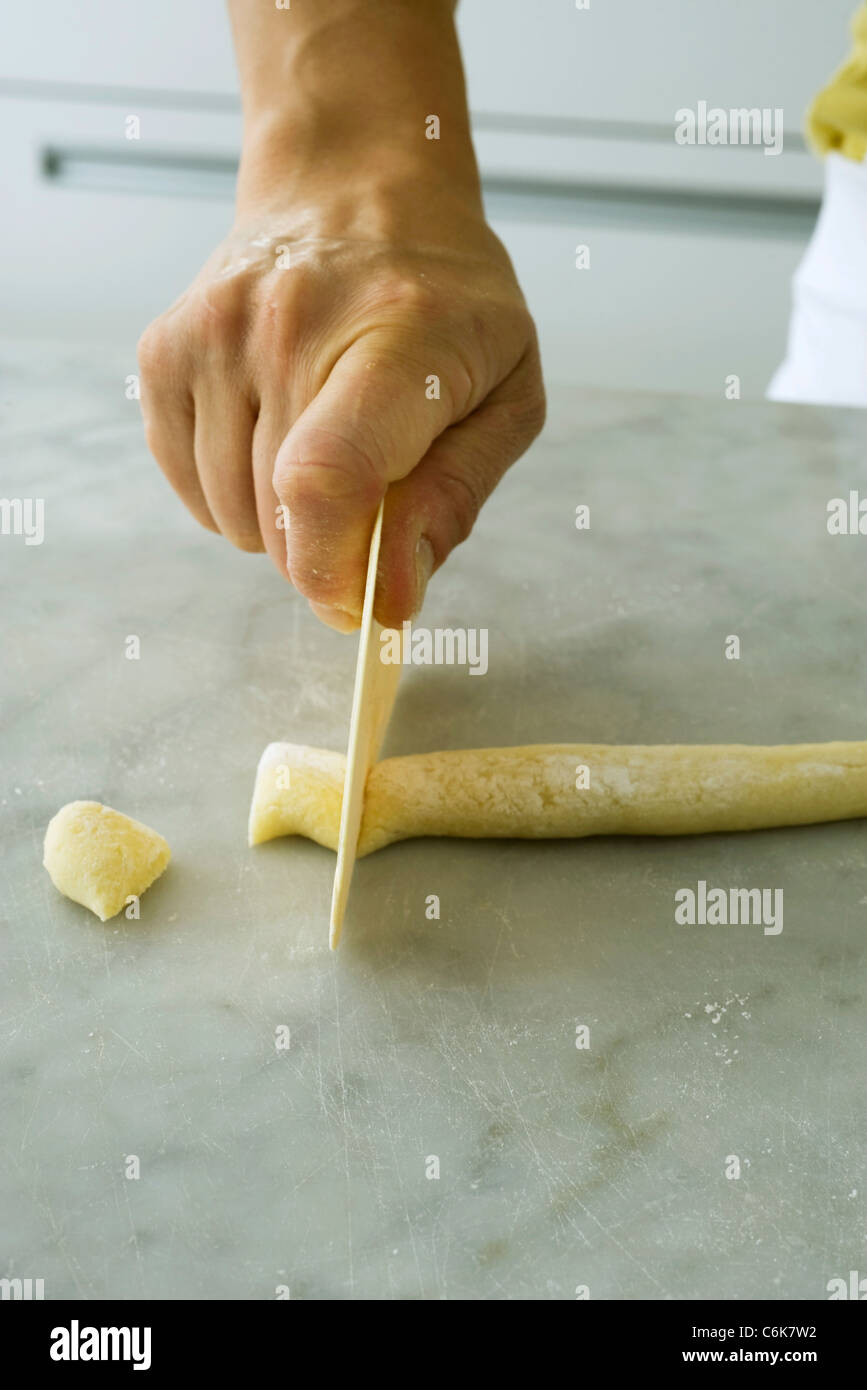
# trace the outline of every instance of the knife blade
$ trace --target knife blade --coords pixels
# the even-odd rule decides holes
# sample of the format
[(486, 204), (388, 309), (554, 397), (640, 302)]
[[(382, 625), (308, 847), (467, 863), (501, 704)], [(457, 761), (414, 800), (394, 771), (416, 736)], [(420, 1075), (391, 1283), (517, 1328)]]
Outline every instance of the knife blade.
[(371, 538), (353, 696), (335, 873), (330, 914), (330, 949), (337, 950), (357, 851), (362, 817), (365, 785), (369, 771), (376, 759), (393, 706), (402, 669), (401, 663), (382, 663), (380, 634), (385, 630), (373, 617), (374, 598), (384, 507), (384, 498), (378, 510)]

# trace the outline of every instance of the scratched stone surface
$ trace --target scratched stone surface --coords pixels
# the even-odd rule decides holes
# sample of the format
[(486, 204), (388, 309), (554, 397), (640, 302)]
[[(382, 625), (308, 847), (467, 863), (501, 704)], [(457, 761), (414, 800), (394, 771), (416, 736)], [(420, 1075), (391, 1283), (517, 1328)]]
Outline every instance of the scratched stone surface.
[[(827, 1280), (864, 1266), (863, 1081), (867, 826), (862, 822), (733, 836), (537, 843), (422, 841), (398, 844), (359, 863), (339, 954), (326, 949), (333, 854), (300, 839), (247, 849), (244, 829), (257, 758), (270, 739), (345, 747), (356, 644), (321, 627), (263, 558), (240, 554), (190, 520), (145, 452), (136, 405), (123, 397), (130, 355), (17, 345), (2, 351), (3, 493), (45, 498), (44, 543), (2, 535), (2, 879), (0, 1276), (44, 1278), (47, 1297), (273, 1299), (282, 1287), (295, 1299), (572, 1299), (586, 1285), (592, 1299), (825, 1298)], [(474, 535), (431, 584), (424, 623), (489, 629), (489, 674), (439, 667), (406, 672), (385, 752), (535, 742), (775, 742), (865, 738), (865, 538), (828, 536), (826, 502), (867, 484), (863, 416), (856, 412), (579, 391), (553, 395), (546, 432), (491, 499)], [(173, 846), (173, 865), (142, 901), (141, 921), (99, 921), (55, 892), (40, 863), (44, 826), (63, 802), (97, 798), (155, 826)], [(673, 894), (699, 882), (784, 889), (784, 928), (677, 926)], [(723, 659), (727, 635), (740, 635), (741, 661)], [(591, 506), (590, 531), (574, 529), (577, 504)], [(441, 920), (426, 920), (427, 895), (440, 895)], [(141, 638), (140, 660), (123, 655), (131, 634)], [(589, 1048), (576, 1048), (577, 1026), (589, 1026)]]

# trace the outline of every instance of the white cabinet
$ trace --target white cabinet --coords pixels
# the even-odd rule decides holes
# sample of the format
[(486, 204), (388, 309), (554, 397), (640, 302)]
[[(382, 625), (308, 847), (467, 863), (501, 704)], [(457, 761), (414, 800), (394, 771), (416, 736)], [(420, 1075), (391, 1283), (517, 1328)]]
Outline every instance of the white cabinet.
[(800, 130), (802, 111), (811, 94), (842, 60), (849, 42), (848, 24), (859, 0), (590, 0), (590, 9), (580, 11), (573, 0), (463, 0), (458, 12), (473, 107), (479, 110), (593, 120), (667, 124), (677, 108), (703, 100), (723, 106), (783, 106), (789, 129)]
[(238, 86), (225, 0), (150, 0), (136, 5), (110, 0), (42, 0), (37, 4), (7, 4), (0, 11), (0, 78), (6, 83), (37, 84), (46, 88), (73, 84), (90, 92), (132, 92), (143, 90), (169, 97), (179, 93), (235, 95)]
[[(155, 107), (8, 98), (0, 99), (0, 149), (14, 215), (0, 219), (0, 317), (4, 334), (129, 337), (134, 345), (138, 330), (177, 296), (231, 222), (232, 171), (241, 132), (237, 114), (167, 110)], [(125, 139), (125, 120), (131, 114), (141, 115), (141, 141)]]

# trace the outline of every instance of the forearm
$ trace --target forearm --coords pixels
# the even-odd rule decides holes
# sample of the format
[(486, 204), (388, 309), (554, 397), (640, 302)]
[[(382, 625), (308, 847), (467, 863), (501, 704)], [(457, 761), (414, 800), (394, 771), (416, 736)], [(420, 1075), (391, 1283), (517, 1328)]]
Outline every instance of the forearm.
[[(454, 0), (295, 0), (288, 11), (244, 0), (229, 0), (241, 84), (244, 115), (244, 143), (238, 190), (239, 208), (265, 204), (296, 192), (307, 195), (320, 184), (332, 186), (343, 176), (355, 185), (361, 178), (398, 185), (422, 176), (443, 187), (443, 195), (480, 205), (478, 174), (472, 146), (461, 57), (454, 24)], [(439, 140), (426, 139), (426, 120), (431, 114), (440, 118)]]

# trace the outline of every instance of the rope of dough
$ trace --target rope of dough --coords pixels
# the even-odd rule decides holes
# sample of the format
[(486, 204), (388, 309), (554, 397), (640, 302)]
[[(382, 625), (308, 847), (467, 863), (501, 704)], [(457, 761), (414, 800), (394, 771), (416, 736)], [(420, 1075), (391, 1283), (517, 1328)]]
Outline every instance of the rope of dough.
[[(717, 745), (624, 746), (556, 744), (439, 752), (387, 759), (375, 765), (368, 776), (358, 853), (359, 857), (399, 840), (421, 836), (564, 838), (619, 834), (676, 835), (749, 830), (867, 817), (867, 741), (777, 746)], [(271, 743), (259, 762), (249, 820), (250, 845), (285, 835), (304, 835), (331, 849), (336, 849), (345, 763), (343, 754), (289, 743)], [(577, 767), (589, 769), (589, 786), (576, 787)]]

